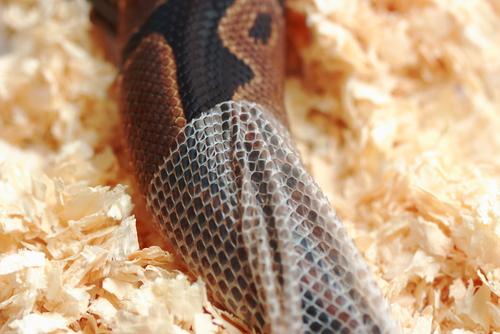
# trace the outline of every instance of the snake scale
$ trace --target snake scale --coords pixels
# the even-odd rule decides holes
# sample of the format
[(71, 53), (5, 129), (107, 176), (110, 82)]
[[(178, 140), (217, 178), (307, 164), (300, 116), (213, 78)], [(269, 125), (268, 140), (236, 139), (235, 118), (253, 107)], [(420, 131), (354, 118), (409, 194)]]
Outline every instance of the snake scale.
[(237, 316), (252, 330), (258, 333), (399, 333), (388, 307), (368, 268), (331, 206), (302, 163), (288, 129), (283, 103), (285, 42), (284, 0), (195, 0), (137, 1), (120, 0), (118, 4), (118, 35), (122, 53), (119, 101), (123, 132), (132, 167), (141, 191), (160, 230), (192, 273), (206, 281), (212, 300)]

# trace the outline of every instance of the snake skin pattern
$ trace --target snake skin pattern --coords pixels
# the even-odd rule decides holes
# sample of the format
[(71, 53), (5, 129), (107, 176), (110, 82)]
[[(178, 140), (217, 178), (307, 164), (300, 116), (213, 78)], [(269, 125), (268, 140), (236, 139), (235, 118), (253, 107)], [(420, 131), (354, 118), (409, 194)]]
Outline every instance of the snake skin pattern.
[(398, 333), (397, 327), (370, 272), (336, 214), (303, 165), (288, 130), (283, 104), (284, 58), (284, 2), (275, 0), (198, 0), (130, 1), (119, 1), (119, 36), (122, 47), (122, 61), (120, 79), (120, 106), (124, 137), (136, 179), (159, 228), (191, 271), (206, 282), (212, 299), (243, 320), (248, 328), (258, 333)]

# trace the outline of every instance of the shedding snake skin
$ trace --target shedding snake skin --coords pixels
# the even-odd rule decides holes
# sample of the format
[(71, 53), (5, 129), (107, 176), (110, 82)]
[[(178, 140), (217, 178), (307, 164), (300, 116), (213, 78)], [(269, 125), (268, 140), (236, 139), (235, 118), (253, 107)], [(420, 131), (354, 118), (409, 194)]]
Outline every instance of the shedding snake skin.
[(206, 281), (212, 300), (237, 316), (252, 330), (258, 333), (399, 333), (388, 307), (368, 268), (331, 206), (302, 163), (288, 129), (283, 103), (284, 61), (284, 2), (276, 0), (194, 0), (134, 1), (120, 0), (118, 4), (118, 30), (122, 53), (119, 100), (123, 131), (130, 159), (138, 184), (158, 227), (193, 274)]

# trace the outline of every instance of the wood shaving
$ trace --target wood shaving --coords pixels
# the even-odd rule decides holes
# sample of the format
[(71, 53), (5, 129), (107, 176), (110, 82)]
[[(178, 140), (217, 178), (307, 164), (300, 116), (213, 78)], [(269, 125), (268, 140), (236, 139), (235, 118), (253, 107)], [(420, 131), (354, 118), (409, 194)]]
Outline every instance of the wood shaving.
[[(403, 333), (500, 333), (500, 154), (500, 5), (494, 0), (455, 1), (345, 0), (287, 0), (289, 46), (286, 103), (291, 119), (291, 127), (307, 165), (349, 230), (389, 301)], [(0, 333), (38, 333), (69, 332), (92, 333), (244, 333), (240, 322), (210, 304), (204, 283), (186, 275), (175, 261), (175, 256), (156, 246), (154, 231), (127, 168), (119, 139), (117, 107), (112, 95), (116, 69), (104, 60), (90, 37), (89, 4), (83, 0), (0, 0)]]

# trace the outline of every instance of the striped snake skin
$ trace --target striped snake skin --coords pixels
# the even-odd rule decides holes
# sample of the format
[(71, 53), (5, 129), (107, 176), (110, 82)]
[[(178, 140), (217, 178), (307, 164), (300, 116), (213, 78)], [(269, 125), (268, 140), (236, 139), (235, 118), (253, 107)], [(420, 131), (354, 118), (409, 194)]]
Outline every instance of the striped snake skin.
[(123, 133), (131, 164), (141, 191), (159, 229), (192, 273), (206, 282), (212, 300), (241, 319), (251, 331), (258, 333), (398, 333), (397, 327), (373, 277), (333, 209), (302, 163), (288, 128), (283, 103), (285, 40), (284, 0), (189, 0), (145, 1), (118, 0), (118, 37), (122, 54), (119, 101)]

